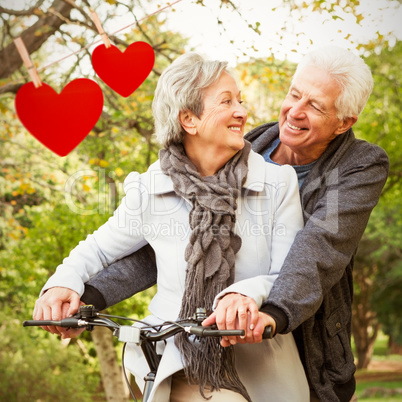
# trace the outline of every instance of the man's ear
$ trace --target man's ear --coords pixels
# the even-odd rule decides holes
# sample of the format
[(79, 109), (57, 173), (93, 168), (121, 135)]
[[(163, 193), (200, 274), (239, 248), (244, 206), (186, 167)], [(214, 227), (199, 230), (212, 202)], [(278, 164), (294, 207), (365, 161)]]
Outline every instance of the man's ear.
[(195, 116), (192, 112), (188, 111), (180, 111), (179, 114), (179, 120), (182, 127), (187, 133), (191, 135), (195, 135), (197, 132), (194, 116), (195, 118)]
[(357, 122), (358, 118), (357, 116), (352, 116), (346, 118), (341, 121), (340, 121), (339, 125), (334, 134), (338, 135), (342, 134), (348, 130)]

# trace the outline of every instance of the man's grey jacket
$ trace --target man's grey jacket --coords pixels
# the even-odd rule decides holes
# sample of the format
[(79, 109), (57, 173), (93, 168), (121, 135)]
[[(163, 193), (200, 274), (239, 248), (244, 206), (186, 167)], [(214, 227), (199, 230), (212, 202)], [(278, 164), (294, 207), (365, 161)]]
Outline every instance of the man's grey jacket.
[[(353, 291), (353, 281), (352, 272), (354, 255), (372, 210), (377, 203), (388, 175), (389, 163), (387, 155), (380, 147), (355, 138), (352, 129), (333, 140), (314, 165), (300, 189), (305, 226), (297, 235), (269, 297), (260, 310), (273, 316), (277, 323), (277, 333), (286, 333), (293, 331), (310, 384), (321, 401), (334, 401), (349, 402), (355, 390), (355, 368), (351, 345), (351, 311)], [(103, 309), (156, 284), (156, 268), (153, 250), (149, 245), (134, 254), (112, 264), (88, 282), (82, 300)], [(269, 123), (256, 128), (244, 137), (251, 142), (254, 151), (261, 153), (279, 136), (278, 123)]]

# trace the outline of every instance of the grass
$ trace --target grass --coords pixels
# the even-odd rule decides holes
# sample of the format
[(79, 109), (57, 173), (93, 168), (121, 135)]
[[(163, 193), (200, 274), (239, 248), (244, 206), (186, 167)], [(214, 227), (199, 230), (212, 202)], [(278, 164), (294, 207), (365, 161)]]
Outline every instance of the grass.
[(377, 338), (372, 359), (372, 367), (375, 368), (358, 370), (356, 377), (357, 382), (356, 393), (359, 400), (373, 402), (402, 401), (402, 355), (391, 355), (387, 346), (388, 340), (385, 335), (381, 334)]

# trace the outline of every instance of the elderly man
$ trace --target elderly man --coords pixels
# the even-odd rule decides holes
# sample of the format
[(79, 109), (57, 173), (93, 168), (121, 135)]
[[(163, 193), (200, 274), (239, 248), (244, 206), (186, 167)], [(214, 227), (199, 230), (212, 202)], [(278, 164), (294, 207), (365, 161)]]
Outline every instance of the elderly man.
[[(268, 163), (292, 165), (298, 175), (305, 227), (297, 235), (269, 296), (257, 314), (255, 301), (236, 292), (235, 285), (230, 293), (220, 295), (216, 310), (207, 320), (205, 325), (215, 322), (222, 328), (242, 327), (254, 331), (254, 343), (261, 340), (261, 322), (273, 324), (276, 333), (286, 334), (292, 331), (310, 384), (312, 401), (349, 401), (354, 399), (355, 383), (354, 374), (355, 368), (351, 345), (351, 310), (353, 290), (352, 272), (354, 255), (372, 210), (377, 203), (388, 174), (389, 163), (386, 153), (379, 147), (355, 138), (352, 127), (363, 109), (372, 90), (373, 80), (369, 69), (362, 59), (352, 53), (337, 47), (328, 47), (309, 53), (298, 65), (288, 93), (281, 107), (279, 122), (266, 124), (255, 129), (246, 135), (254, 150), (262, 154)], [(89, 281), (82, 300), (104, 308), (156, 283), (156, 271), (152, 249), (146, 246), (134, 254), (111, 265)], [(34, 319), (60, 318), (77, 310), (81, 296), (65, 288), (51, 288), (37, 302), (34, 313)], [(240, 305), (244, 306), (244, 317), (235, 317), (232, 311)], [(51, 327), (48, 331), (68, 336), (64, 329)], [(224, 346), (243, 340), (222, 340)]]

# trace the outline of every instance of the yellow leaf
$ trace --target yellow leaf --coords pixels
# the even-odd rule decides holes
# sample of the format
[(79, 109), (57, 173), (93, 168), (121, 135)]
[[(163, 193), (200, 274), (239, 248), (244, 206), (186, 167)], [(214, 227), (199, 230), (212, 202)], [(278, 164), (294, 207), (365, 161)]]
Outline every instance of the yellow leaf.
[(115, 172), (118, 177), (121, 177), (124, 173), (124, 171), (119, 167), (115, 169)]
[(89, 192), (90, 191), (90, 187), (86, 184), (83, 185), (83, 189), (85, 192)]
[(359, 15), (356, 15), (356, 20), (359, 25), (360, 23), (364, 18), (365, 17), (361, 14), (357, 14)]
[(108, 162), (104, 160), (100, 160), (99, 162), (99, 166), (101, 167), (105, 167), (109, 166), (109, 162)]

